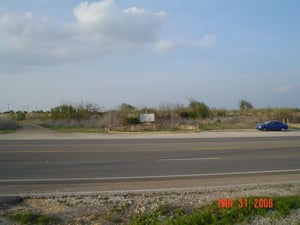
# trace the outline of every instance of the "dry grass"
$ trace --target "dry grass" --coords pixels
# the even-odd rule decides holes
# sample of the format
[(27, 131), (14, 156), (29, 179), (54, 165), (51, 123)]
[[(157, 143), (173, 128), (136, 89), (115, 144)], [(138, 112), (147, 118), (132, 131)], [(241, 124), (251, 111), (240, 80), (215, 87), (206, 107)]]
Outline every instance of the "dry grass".
[[(148, 112), (155, 113), (156, 122), (152, 124), (136, 124), (132, 126), (126, 122), (126, 118), (131, 117), (138, 118), (140, 113), (144, 113), (144, 110), (136, 110), (133, 112), (125, 112), (118, 110), (112, 110), (101, 113), (98, 112), (87, 117), (79, 119), (51, 119), (51, 113), (47, 112), (32, 112), (26, 114), (26, 120), (22, 121), (21, 124), (32, 124), (41, 125), (56, 130), (66, 132), (95, 132), (118, 131), (134, 131), (138, 132), (143, 131), (183, 131), (237, 129), (253, 129), (257, 123), (273, 119), (276, 119), (280, 121), (289, 122), (289, 127), (296, 129), (300, 129), (300, 109), (287, 109), (283, 108), (265, 109), (254, 109), (241, 111), (237, 110), (211, 109), (209, 117), (205, 118), (182, 118), (180, 109), (176, 108), (168, 108), (152, 109)], [(6, 119), (1, 119), (0, 124), (0, 130), (12, 130), (17, 129), (17, 124), (13, 120), (9, 120), (9, 114), (0, 114), (0, 118), (6, 117)]]
[(14, 121), (9, 119), (1, 119), (0, 117), (0, 131), (12, 131), (17, 129), (18, 128), (18, 124)]

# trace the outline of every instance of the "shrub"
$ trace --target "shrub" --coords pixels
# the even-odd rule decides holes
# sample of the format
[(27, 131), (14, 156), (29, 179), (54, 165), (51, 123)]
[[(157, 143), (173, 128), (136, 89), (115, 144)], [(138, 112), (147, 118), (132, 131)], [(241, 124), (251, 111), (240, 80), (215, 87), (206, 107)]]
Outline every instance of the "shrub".
[(76, 108), (71, 105), (66, 105), (64, 104), (51, 109), (51, 118), (54, 119), (73, 119), (77, 117), (77, 112)]
[(277, 111), (275, 115), (275, 118), (279, 120), (288, 119), (292, 119), (293, 117), (292, 111), (288, 109), (281, 109), (277, 110)]
[(17, 111), (16, 114), (16, 119), (17, 121), (26, 120), (26, 113), (21, 111)]
[(9, 114), (9, 118), (12, 118), (10, 119), (19, 121), (23, 120), (26, 120), (26, 113), (22, 111), (16, 111), (18, 112), (10, 111)]
[(41, 225), (52, 224), (56, 224), (60, 222), (60, 219), (56, 217), (52, 216), (37, 214), (29, 210), (27, 210), (25, 211), (20, 213), (14, 214), (10, 214), (9, 216), (10, 220), (21, 223), (22, 224), (34, 224)]
[(202, 102), (198, 102), (194, 100), (191, 100), (189, 104), (189, 106), (191, 110), (190, 114), (189, 112), (191, 118), (202, 117), (200, 118), (205, 118), (209, 116), (210, 114), (210, 110), (208, 106), (204, 103)]
[(210, 110), (208, 106), (204, 103), (199, 103), (198, 106), (198, 110), (200, 117), (205, 118), (209, 116), (210, 114)]
[(127, 118), (126, 119), (126, 123), (132, 125), (141, 123), (140, 122), (140, 120), (138, 118), (134, 117), (129, 117)]
[(241, 111), (249, 109), (253, 109), (254, 107), (251, 102), (245, 100), (241, 100), (239, 103), (239, 107)]
[(87, 119), (91, 117), (93, 115), (102, 115), (102, 113), (98, 111), (98, 106), (91, 103), (85, 104), (81, 103), (77, 106), (76, 107), (69, 104), (64, 104), (51, 109), (51, 118), (54, 119)]
[(185, 111), (181, 112), (179, 113), (181, 114), (179, 114), (182, 119), (188, 119), (189, 117), (189, 113)]

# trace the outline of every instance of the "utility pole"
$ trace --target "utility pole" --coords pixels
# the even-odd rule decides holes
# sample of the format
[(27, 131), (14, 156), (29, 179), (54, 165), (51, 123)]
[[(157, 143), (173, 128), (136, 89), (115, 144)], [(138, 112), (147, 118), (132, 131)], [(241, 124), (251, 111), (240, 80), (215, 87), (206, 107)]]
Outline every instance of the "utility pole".
[(9, 108), (10, 104), (6, 104), (8, 105), (8, 111), (7, 109), (8, 113), (10, 110), (10, 106)]

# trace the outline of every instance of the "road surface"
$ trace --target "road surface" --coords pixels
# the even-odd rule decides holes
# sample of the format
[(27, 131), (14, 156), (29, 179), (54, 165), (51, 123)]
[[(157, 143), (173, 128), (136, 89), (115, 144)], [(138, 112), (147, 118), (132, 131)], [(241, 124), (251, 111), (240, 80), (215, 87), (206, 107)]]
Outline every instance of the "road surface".
[(84, 183), (133, 182), (140, 180), (149, 182), (154, 181), (164, 181), (177, 178), (188, 178), (207, 179), (211, 177), (226, 177), (239, 176), (244, 178), (248, 175), (260, 175), (269, 176), (277, 174), (300, 174), (300, 136), (283, 136), (277, 137), (245, 137), (223, 138), (182, 138), (130, 139), (52, 140), (0, 140), (0, 192), (8, 192), (7, 188), (13, 186), (13, 190), (21, 192), (18, 187), (42, 184), (52, 186), (70, 183), (74, 185)]

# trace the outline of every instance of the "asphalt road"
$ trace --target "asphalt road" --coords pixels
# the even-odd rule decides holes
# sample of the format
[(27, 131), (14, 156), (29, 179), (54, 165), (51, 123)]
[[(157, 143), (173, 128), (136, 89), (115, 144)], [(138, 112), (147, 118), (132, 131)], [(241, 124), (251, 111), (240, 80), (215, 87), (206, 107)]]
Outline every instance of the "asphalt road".
[(92, 181), (102, 182), (115, 180), (148, 179), (197, 176), (222, 176), (238, 174), (251, 174), (291, 172), (300, 173), (300, 136), (283, 136), (282, 137), (216, 138), (138, 139), (90, 140), (0, 140), (0, 185), (16, 182), (41, 182)]

